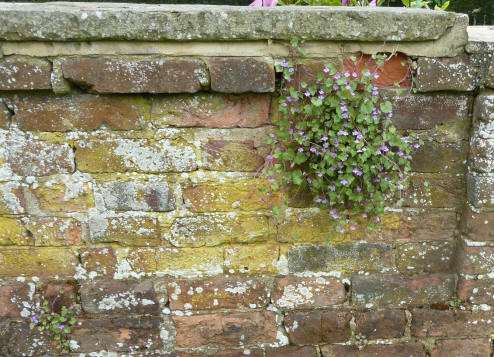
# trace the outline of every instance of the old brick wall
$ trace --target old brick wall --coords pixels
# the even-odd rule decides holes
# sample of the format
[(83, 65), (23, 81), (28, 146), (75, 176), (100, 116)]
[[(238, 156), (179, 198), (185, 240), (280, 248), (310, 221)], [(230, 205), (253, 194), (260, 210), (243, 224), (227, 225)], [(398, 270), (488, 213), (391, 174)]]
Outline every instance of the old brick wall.
[[(48, 336), (28, 328), (28, 319), (42, 297), (53, 298), (60, 289), (80, 296), (79, 320), (71, 335), (73, 356), (294, 356), (490, 356), (494, 321), (494, 170), (494, 39), (487, 30), (472, 29), (467, 43), (467, 19), (460, 15), (427, 11), (406, 13), (401, 10), (311, 10), (184, 7), (180, 8), (112, 5), (26, 5), (0, 4), (0, 311), (0, 356), (50, 356), (58, 353)], [(381, 94), (393, 101), (394, 123), (401, 130), (418, 132), (426, 145), (414, 153), (411, 185), (403, 195), (403, 209), (390, 202), (380, 231), (357, 230), (351, 234), (336, 234), (328, 224), (328, 213), (313, 207), (305, 195), (285, 193), (262, 199), (258, 190), (267, 184), (257, 173), (268, 151), (264, 141), (276, 117), (276, 78), (273, 65), (288, 56), (286, 41), (295, 35), (308, 35), (306, 78), (341, 53), (400, 52), (399, 62), (407, 61), (412, 69), (414, 90), (399, 95), (390, 85), (407, 74), (407, 67), (384, 68)], [(370, 343), (361, 353), (347, 342), (357, 333), (366, 335)], [(270, 209), (286, 199), (290, 205), (277, 219)], [(457, 296), (463, 301), (459, 308), (448, 306)], [(333, 31), (324, 32), (320, 24), (331, 24)]]

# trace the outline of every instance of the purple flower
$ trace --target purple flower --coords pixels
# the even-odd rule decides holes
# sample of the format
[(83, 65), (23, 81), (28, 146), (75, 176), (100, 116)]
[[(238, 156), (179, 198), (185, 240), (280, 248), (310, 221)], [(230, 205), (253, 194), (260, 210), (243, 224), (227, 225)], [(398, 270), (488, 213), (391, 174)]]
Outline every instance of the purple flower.
[(288, 64), (284, 59), (281, 64), (281, 67), (285, 68), (289, 65)]
[(291, 96), (287, 96), (287, 101), (291, 102), (293, 99)]
[(331, 151), (330, 153), (329, 153), (331, 157), (335, 158), (336, 156), (336, 154), (335, 153)]
[(379, 78), (379, 75), (376, 73), (374, 73), (374, 78), (377, 79)]
[(323, 95), (319, 95), (318, 97), (319, 99), (323, 99), (326, 97)]
[(349, 133), (343, 130), (339, 130), (337, 134), (340, 135), (347, 136), (348, 134)]
[(376, 150), (376, 154), (379, 155), (381, 154), (381, 152), (378, 148), (378, 150)]
[(323, 71), (326, 73), (327, 73), (331, 70), (327, 67), (324, 67)]
[(362, 176), (363, 172), (357, 167), (355, 167), (352, 172), (356, 175), (358, 176)]
[(368, 71), (364, 72), (365, 77), (366, 76), (370, 76), (371, 75), (370, 71), (366, 70)]
[(326, 136), (324, 136), (320, 139), (323, 141), (327, 141), (328, 139), (328, 137)]
[(291, 73), (295, 72), (294, 71), (294, 68), (292, 67), (290, 67), (288, 71)]
[(309, 97), (311, 94), (309, 90), (306, 90), (304, 94), (306, 97)]
[(283, 101), (282, 106), (286, 106), (285, 107), (288, 105), (286, 104), (288, 103), (284, 102)]
[(412, 146), (417, 149), (420, 148), (420, 144), (418, 143), (416, 143)]
[(369, 217), (368, 216), (366, 213), (362, 213), (362, 217), (365, 218)]
[(342, 162), (338, 162), (338, 164), (339, 168), (343, 168), (344, 166)]
[(267, 159), (270, 160), (274, 159), (273, 158), (273, 157), (270, 153), (268, 156), (267, 154)]
[(65, 327), (65, 325), (63, 324), (61, 324), (57, 327), (61, 330), (63, 330)]
[(338, 80), (341, 79), (341, 75), (338, 73), (337, 72), (334, 76), (334, 79)]
[(307, 181), (310, 185), (312, 183), (312, 179), (311, 178), (307, 178)]
[(278, 0), (255, 0), (248, 6), (261, 7), (267, 7), (276, 6), (278, 2)]
[(335, 210), (333, 209), (334, 210), (330, 210), (330, 213), (331, 215), (334, 219), (338, 219), (339, 217), (339, 216)]
[(260, 202), (263, 202), (264, 200), (263, 196), (262, 198), (261, 196), (259, 199)]
[(342, 179), (344, 180), (341, 180), (341, 184), (343, 185), (347, 185), (348, 183), (348, 181), (346, 179)]
[(402, 137), (401, 139), (404, 143), (408, 143), (409, 142), (409, 138), (407, 137)]
[(38, 316), (39, 315), (35, 315), (31, 317), (30, 320), (30, 321), (35, 323), (39, 323)]
[(355, 79), (356, 78), (358, 77), (358, 74), (355, 72), (353, 72), (352, 75)]
[(379, 216), (376, 216), (375, 219), (376, 222), (380, 222), (381, 220)]
[(269, 181), (270, 183), (274, 183), (275, 181), (275, 179), (274, 178), (270, 178)]
[(363, 189), (359, 186), (356, 187), (357, 192), (361, 192), (362, 190)]
[(300, 131), (299, 134), (301, 136), (305, 135), (304, 134), (304, 131)]
[(298, 152), (303, 152), (304, 150), (304, 148), (303, 147), (299, 147), (298, 150)]
[(333, 84), (333, 89), (336, 90), (340, 89), (339, 88), (339, 86), (335, 84), (334, 86)]
[(344, 74), (345, 77), (350, 77), (350, 74), (347, 70)]
[(350, 0), (342, 0), (342, 6), (350, 6)]
[(328, 187), (333, 193), (336, 189), (335, 185), (329, 185)]

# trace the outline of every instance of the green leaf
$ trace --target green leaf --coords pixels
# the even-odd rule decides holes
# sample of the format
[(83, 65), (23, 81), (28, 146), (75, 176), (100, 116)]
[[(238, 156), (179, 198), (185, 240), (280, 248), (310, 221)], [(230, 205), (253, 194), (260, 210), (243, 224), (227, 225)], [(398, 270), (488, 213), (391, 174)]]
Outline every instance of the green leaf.
[(278, 216), (281, 214), (280, 208), (278, 206), (274, 206), (272, 210), (275, 215)]
[(392, 111), (392, 104), (388, 101), (387, 101), (383, 103), (380, 103), (380, 108), (383, 113), (388, 113)]
[(311, 100), (312, 104), (317, 107), (321, 106), (323, 102), (323, 100), (319, 98), (315, 97), (312, 97)]

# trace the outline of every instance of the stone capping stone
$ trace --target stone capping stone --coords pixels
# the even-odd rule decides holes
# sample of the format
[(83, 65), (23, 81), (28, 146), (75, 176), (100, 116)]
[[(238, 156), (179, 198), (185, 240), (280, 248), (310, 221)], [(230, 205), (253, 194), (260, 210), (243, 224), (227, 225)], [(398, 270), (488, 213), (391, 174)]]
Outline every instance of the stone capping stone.
[(442, 37), (453, 27), (461, 26), (460, 30), (466, 34), (466, 21), (456, 21), (467, 16), (448, 12), (418, 9), (351, 7), (291, 7), (260, 8), (233, 6), (195, 5), (158, 5), (111, 3), (80, 3), (59, 2), (55, 3), (0, 3), (0, 40), (15, 41), (40, 40), (51, 41), (130, 40), (144, 41), (182, 40), (289, 40), (294, 37), (305, 37), (309, 40), (357, 40), (362, 42), (373, 41), (421, 41), (434, 40)]

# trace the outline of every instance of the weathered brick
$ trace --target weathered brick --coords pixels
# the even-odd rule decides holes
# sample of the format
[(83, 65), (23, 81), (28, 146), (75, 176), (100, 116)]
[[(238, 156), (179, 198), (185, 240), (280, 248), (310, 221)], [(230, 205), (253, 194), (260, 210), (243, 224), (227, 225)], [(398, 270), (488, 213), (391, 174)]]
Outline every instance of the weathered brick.
[(432, 351), (430, 355), (432, 357), (440, 357), (444, 356), (459, 357), (465, 356), (478, 357), (487, 357), (491, 355), (491, 342), (490, 338), (484, 338), (482, 339), (470, 339), (460, 340), (456, 339), (452, 340), (437, 340), (435, 348)]
[(192, 171), (197, 167), (196, 159), (196, 154), (193, 146), (181, 140), (170, 140), (166, 139), (154, 141), (142, 139), (113, 139), (115, 140), (102, 141), (96, 140), (80, 141), (76, 143), (76, 162), (78, 169), (84, 172), (98, 173), (107, 172), (126, 172), (130, 171), (154, 173)]
[(475, 68), (467, 55), (462, 55), (457, 57), (447, 58), (419, 58), (416, 78), (415, 83), (418, 90), (422, 92), (446, 90), (461, 91), (470, 91), (474, 90), (478, 83), (477, 73)]
[(494, 192), (494, 174), (477, 174), (470, 172), (467, 176), (467, 182), (468, 202), (474, 206), (479, 208), (488, 207), (494, 207), (494, 195), (491, 193)]
[(84, 212), (94, 206), (94, 200), (92, 188), (92, 184), (78, 175), (60, 175), (53, 176), (48, 179), (34, 183), (29, 188), (31, 192), (37, 200), (40, 210), (47, 212)]
[(269, 244), (259, 244), (257, 245), (236, 245), (225, 249), (225, 255), (224, 268), (225, 274), (232, 273), (255, 274), (274, 273), (278, 272), (277, 264), (279, 255), (279, 248), (277, 245)]
[(259, 312), (233, 313), (185, 316), (171, 316), (174, 322), (177, 330), (176, 343), (178, 347), (189, 348), (197, 347), (210, 344), (219, 344), (229, 346), (249, 345), (255, 343), (273, 343), (276, 339), (277, 331), (275, 313), (268, 311), (263, 311)]
[(251, 171), (256, 172), (261, 168), (264, 163), (264, 156), (262, 150), (255, 146), (254, 140), (235, 141), (237, 140), (209, 139), (209, 141), (202, 146), (203, 160), (203, 166), (205, 169), (219, 171), (228, 171), (247, 172)]
[(25, 211), (24, 193), (23, 195), (22, 185), (18, 182), (13, 181), (9, 182), (0, 182), (0, 214), (19, 214)]
[(200, 60), (191, 58), (176, 58), (137, 56), (127, 56), (125, 57), (74, 58), (65, 58), (61, 61), (64, 78), (72, 82), (96, 92), (105, 93), (195, 93), (208, 83), (206, 64)]
[(71, 173), (75, 170), (73, 149), (67, 144), (51, 144), (35, 139), (28, 135), (24, 135), (13, 132), (9, 132), (4, 136), (0, 134), (0, 139), (5, 148), (5, 161), (9, 166), (13, 173), (23, 176), (45, 176), (60, 173)]
[[(263, 357), (263, 352), (264, 351), (255, 349), (256, 350), (246, 349), (243, 349), (239, 350), (230, 350), (220, 351), (218, 352), (213, 356), (218, 357), (243, 357), (247, 356), (251, 357)], [(190, 356), (193, 357), (195, 356)]]
[(9, 57), (0, 60), (0, 90), (30, 90), (51, 89), (51, 84), (50, 76), (51, 74), (51, 64), (46, 60), (27, 57)]
[(378, 310), (376, 311), (372, 311), (356, 312), (355, 318), (356, 326), (356, 330), (360, 335), (365, 335), (368, 340), (375, 339), (381, 339), (400, 338), (404, 336), (406, 324), (407, 324), (404, 310)]
[(9, 324), (2, 336), (0, 336), (0, 353), (5, 356), (21, 356), (23, 355), (39, 357), (49, 355), (56, 355), (57, 350), (54, 344), (52, 336), (45, 333), (41, 333), (35, 329), (30, 329), (27, 322), (14, 322)]
[(144, 351), (161, 348), (163, 344), (160, 338), (160, 325), (161, 319), (158, 317), (118, 317), (120, 318), (79, 319), (80, 324), (72, 328), (71, 338), (77, 341), (79, 346), (74, 352), (85, 353), (103, 350), (108, 350), (117, 352), (140, 351)]
[(21, 219), (16, 218), (4, 217), (0, 217), (0, 246), (17, 245), (34, 245), (34, 239), (30, 236), (25, 228)]
[(330, 271), (334, 270), (341, 271), (378, 271), (391, 267), (392, 251), (392, 247), (390, 244), (378, 243), (340, 243), (342, 244), (326, 245), (301, 246), (292, 248), (288, 253), (288, 267), (290, 272), (319, 271)]
[(429, 305), (449, 301), (454, 294), (455, 282), (454, 275), (448, 274), (431, 274), (407, 277), (392, 275), (368, 276), (355, 276), (352, 280), (352, 302), (355, 306), (378, 307), (404, 306), (411, 305), (416, 306)]
[(43, 217), (30, 216), (22, 218), (23, 224), (33, 237), (36, 246), (58, 246), (79, 245), (83, 243), (82, 239), (83, 229), (81, 222), (73, 218)]
[(0, 317), (5, 318), (21, 317), (21, 312), (25, 307), (23, 303), (25, 301), (28, 305), (32, 300), (34, 291), (30, 289), (33, 289), (28, 284), (18, 283), (12, 283), (8, 284), (0, 284)]
[(425, 141), (423, 145), (412, 153), (411, 167), (413, 172), (429, 173), (440, 172), (456, 174), (466, 172), (468, 152), (468, 145), (466, 142), (456, 143), (441, 143)]
[(494, 240), (494, 212), (473, 212), (467, 204), (461, 217), (460, 226), (461, 233), (465, 235), (469, 240), (480, 241), (490, 241)]
[(268, 196), (259, 192), (259, 189), (264, 189), (268, 186), (265, 181), (249, 179), (236, 182), (227, 182), (220, 184), (200, 184), (192, 186), (188, 186), (183, 189), (183, 197), (189, 209), (194, 212), (223, 211), (229, 211), (236, 209), (248, 211), (269, 210), (276, 205), (280, 205), (280, 197), (277, 193)]
[(351, 335), (350, 327), (351, 313), (346, 311), (311, 310), (313, 311), (298, 311), (288, 312), (285, 317), (285, 324), (291, 343), (296, 344), (313, 344), (326, 342), (333, 343), (344, 342), (348, 341)]
[(78, 264), (78, 260), (74, 253), (69, 249), (53, 248), (35, 248), (31, 249), (4, 249), (0, 250), (0, 276), (32, 276), (45, 277), (57, 275), (61, 277), (72, 276), (75, 272), (75, 268)]
[(494, 139), (473, 138), (471, 143), (470, 154), (470, 160), (469, 165), (476, 171), (486, 173), (490, 173), (494, 172)]
[(469, 109), (472, 103), (472, 97), (464, 95), (438, 94), (431, 95), (421, 94), (410, 94), (402, 96), (386, 96), (386, 98), (392, 102), (393, 108), (393, 116), (392, 121), (397, 129), (411, 129), (416, 130), (433, 129), (436, 125), (453, 124), (465, 121), (468, 121)]
[(397, 53), (388, 57), (383, 65), (379, 66), (377, 65), (377, 61), (367, 54), (361, 54), (355, 57), (357, 61), (356, 65), (349, 57), (345, 58), (344, 63), (345, 69), (357, 73), (360, 77), (363, 69), (367, 69), (372, 73), (376, 73), (378, 77), (372, 79), (371, 83), (375, 86), (381, 88), (397, 88), (396, 83), (399, 88), (410, 88), (412, 80), (411, 77), (411, 72), (408, 66), (408, 57), (401, 53)]
[(257, 278), (249, 279), (238, 277), (231, 278), (223, 277), (197, 280), (173, 280), (168, 283), (168, 292), (170, 305), (170, 309), (175, 310), (201, 310), (218, 309), (253, 308), (266, 307), (269, 302), (267, 288), (265, 282)]
[[(486, 91), (480, 93), (475, 100), (474, 107), (473, 118), (488, 124), (494, 122), (494, 92), (490, 91)], [(494, 130), (490, 124), (490, 131)]]
[(491, 312), (484, 312), (472, 313), (471, 311), (415, 309), (412, 312), (412, 321), (411, 330), (412, 336), (423, 337), (474, 337), (483, 336), (487, 337), (491, 335), (494, 323), (494, 314)]
[(112, 276), (116, 272), (117, 266), (117, 259), (114, 252), (112, 248), (89, 248), (80, 251), (80, 256), (82, 268), (86, 270), (90, 274), (94, 274), (102, 276)]
[(494, 59), (493, 61), (488, 72), (486, 80), (486, 86), (494, 89)]
[(367, 345), (364, 349), (360, 351), (354, 346), (328, 345), (321, 347), (322, 357), (338, 357), (343, 356), (354, 357), (425, 357), (426, 353), (423, 344), (416, 342), (409, 342), (407, 343), (402, 343), (390, 345), (379, 344), (375, 345)]
[(56, 96), (26, 96), (13, 98), (11, 101), (15, 114), (13, 121), (17, 123), (22, 130), (37, 131), (59, 132), (79, 130), (89, 131), (101, 128), (107, 128), (113, 130), (136, 130), (145, 128), (150, 115), (150, 104), (145, 98), (117, 96), (105, 97), (84, 94), (80, 95), (64, 96), (60, 97)]
[(445, 272), (450, 272), (454, 258), (455, 250), (455, 241), (425, 241), (427, 242), (415, 243), (407, 243), (397, 247), (397, 268), (402, 272), (407, 273), (428, 272), (432, 273)]
[(160, 310), (157, 294), (154, 287), (154, 282), (150, 280), (140, 282), (128, 281), (106, 280), (102, 281), (91, 281), (82, 285), (80, 292), (82, 307), (86, 313), (95, 314), (124, 314), (128, 313), (137, 314), (157, 314)]
[(309, 346), (303, 347), (288, 347), (280, 348), (274, 349), (276, 348), (271, 348), (266, 350), (266, 357), (317, 357), (319, 356), (315, 347)]
[(316, 278), (307, 278), (301, 277), (290, 276), (275, 279), (272, 295), (273, 304), (277, 307), (283, 309), (328, 307), (334, 305), (343, 303), (346, 298), (345, 286), (341, 281), (337, 279), (320, 277)]
[(459, 257), (458, 262), (458, 271), (462, 273), (469, 274), (481, 274), (494, 272), (494, 247), (482, 246), (470, 246), (466, 244), (461, 244), (458, 254)]
[(175, 209), (175, 200), (173, 196), (173, 192), (168, 183), (163, 181), (152, 180), (147, 182), (125, 181), (106, 181), (99, 185), (106, 207), (111, 210), (120, 211), (170, 211)]
[(234, 95), (209, 93), (203, 93), (195, 95), (167, 96), (163, 97), (153, 98), (152, 106), (151, 121), (154, 127), (166, 127), (170, 125), (174, 126), (187, 127), (228, 128), (253, 128), (265, 125), (270, 124), (269, 113), (270, 109), (271, 97), (267, 95), (257, 95), (253, 94), (238, 96)]
[(464, 278), (460, 278), (458, 284), (458, 296), (461, 300), (469, 303), (474, 304), (480, 305), (481, 304), (494, 305), (494, 279), (490, 278), (486, 278), (475, 280), (468, 280)]
[(139, 248), (131, 249), (125, 259), (135, 273), (154, 273), (158, 271), (163, 274), (169, 274), (173, 276), (199, 276), (205, 274), (217, 274), (222, 271), (223, 261), (223, 248), (217, 247), (205, 247), (200, 249), (188, 248), (180, 248), (182, 249), (159, 247), (161, 248)]
[(231, 93), (235, 94), (249, 92), (255, 92), (259, 93), (268, 92), (273, 92), (275, 88), (275, 74), (273, 61), (261, 58), (235, 57), (229, 57), (227, 58), (211, 58), (209, 62), (209, 68), (211, 79), (211, 89), (216, 92)]
[[(465, 179), (464, 175), (459, 174), (455, 175), (440, 173), (435, 173), (431, 174), (427, 173), (415, 173), (410, 176), (410, 186), (401, 194), (404, 200), (403, 207), (412, 207), (423, 208), (424, 206), (428, 208), (454, 208), (459, 210), (464, 205), (466, 194)], [(429, 194), (423, 182), (428, 182), (429, 186)], [(392, 205), (397, 200), (393, 200), (389, 202)]]
[(161, 229), (157, 218), (145, 215), (129, 215), (107, 216), (99, 214), (97, 215), (91, 215), (89, 219), (90, 237), (92, 242), (99, 243), (101, 242), (108, 243), (116, 242), (122, 245), (133, 246), (152, 246), (161, 244)]
[(196, 215), (192, 217), (187, 217), (177, 218), (174, 222), (167, 237), (171, 244), (178, 247), (188, 247), (214, 246), (226, 243), (252, 243), (266, 241), (271, 237), (271, 232), (274, 228), (268, 217), (261, 215), (209, 214), (203, 215)]

